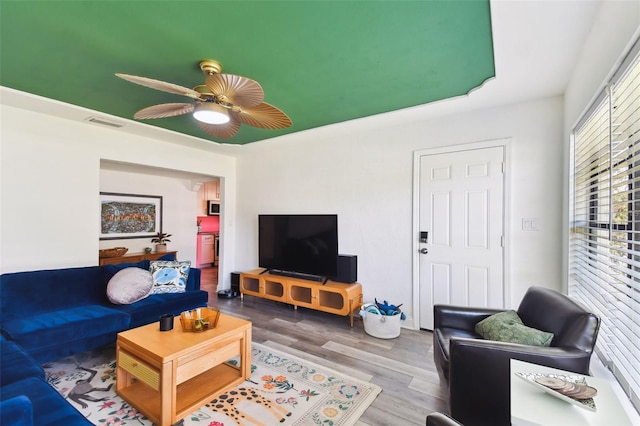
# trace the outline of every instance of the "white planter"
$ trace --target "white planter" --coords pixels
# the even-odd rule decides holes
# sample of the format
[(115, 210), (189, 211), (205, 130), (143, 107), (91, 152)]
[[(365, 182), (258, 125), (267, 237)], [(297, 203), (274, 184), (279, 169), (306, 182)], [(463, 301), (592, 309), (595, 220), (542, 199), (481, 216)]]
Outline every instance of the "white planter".
[(389, 339), (399, 337), (401, 329), (400, 323), (401, 319), (401, 314), (388, 316), (386, 315), (380, 315), (370, 312), (366, 312), (366, 314), (363, 318), (365, 332), (371, 336), (383, 339)]

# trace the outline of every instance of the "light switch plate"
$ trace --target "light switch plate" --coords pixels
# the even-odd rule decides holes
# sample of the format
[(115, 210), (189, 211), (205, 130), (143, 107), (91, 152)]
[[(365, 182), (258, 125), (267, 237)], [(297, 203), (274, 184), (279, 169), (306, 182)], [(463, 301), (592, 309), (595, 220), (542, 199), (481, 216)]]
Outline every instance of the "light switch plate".
[(538, 219), (536, 218), (523, 218), (522, 221), (522, 230), (525, 231), (538, 231)]

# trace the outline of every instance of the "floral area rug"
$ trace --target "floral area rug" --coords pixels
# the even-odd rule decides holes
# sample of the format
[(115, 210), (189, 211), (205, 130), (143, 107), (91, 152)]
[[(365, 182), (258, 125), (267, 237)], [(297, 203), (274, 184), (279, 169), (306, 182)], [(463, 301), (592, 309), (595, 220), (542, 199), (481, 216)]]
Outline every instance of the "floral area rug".
[[(202, 426), (257, 425), (353, 425), (380, 393), (381, 388), (376, 385), (358, 380), (335, 371), (253, 342), (252, 347), (252, 373), (250, 379), (218, 397), (183, 419), (177, 424)], [(115, 394), (115, 345), (102, 348), (43, 365), (47, 380), (54, 387), (94, 425), (152, 425), (151, 421)], [(232, 365), (238, 360), (229, 360)]]

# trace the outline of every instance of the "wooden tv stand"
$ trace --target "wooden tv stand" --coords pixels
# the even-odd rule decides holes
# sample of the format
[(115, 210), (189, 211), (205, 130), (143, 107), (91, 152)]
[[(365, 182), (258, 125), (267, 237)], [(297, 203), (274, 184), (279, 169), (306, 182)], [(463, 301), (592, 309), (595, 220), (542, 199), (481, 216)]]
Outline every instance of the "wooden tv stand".
[(362, 304), (362, 287), (360, 283), (342, 283), (329, 280), (325, 283), (278, 275), (274, 275), (267, 273), (261, 274), (262, 268), (251, 271), (240, 273), (240, 286), (241, 298), (245, 294), (290, 304), (296, 309), (300, 306), (321, 311), (350, 317), (350, 326), (353, 327), (354, 317), (354, 311), (359, 310)]

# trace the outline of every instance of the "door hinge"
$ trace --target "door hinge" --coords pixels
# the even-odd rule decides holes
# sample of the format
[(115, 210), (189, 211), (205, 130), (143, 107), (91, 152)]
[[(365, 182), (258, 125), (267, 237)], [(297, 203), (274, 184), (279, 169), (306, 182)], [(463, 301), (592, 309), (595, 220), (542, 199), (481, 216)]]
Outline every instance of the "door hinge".
[(505, 238), (506, 237), (502, 236), (500, 238), (500, 243), (502, 248), (506, 247), (505, 246)]
[(501, 173), (504, 174), (505, 172), (505, 163), (503, 162), (501, 162)]

